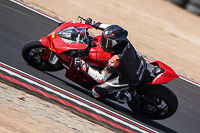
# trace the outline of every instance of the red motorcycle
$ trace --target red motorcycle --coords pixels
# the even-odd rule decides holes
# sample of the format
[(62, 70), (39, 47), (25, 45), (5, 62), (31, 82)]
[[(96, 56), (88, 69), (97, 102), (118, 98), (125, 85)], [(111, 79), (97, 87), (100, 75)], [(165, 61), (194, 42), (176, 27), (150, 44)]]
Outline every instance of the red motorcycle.
[[(86, 19), (80, 17), (80, 22), (72, 21), (60, 24), (58, 28), (57, 28), (46, 37), (42, 37), (39, 41), (33, 41), (28, 43), (23, 47), (22, 51), (22, 55), (25, 61), (30, 65), (38, 69), (46, 71), (56, 71), (66, 68), (65, 76), (71, 80), (85, 88), (85, 89), (92, 90), (93, 86), (99, 84), (91, 78), (87, 73), (74, 66), (74, 58), (79, 57), (89, 64), (90, 66), (95, 68), (101, 70), (106, 66), (108, 61), (111, 57), (111, 52), (106, 52), (102, 49), (100, 41), (101, 39), (101, 35), (94, 36), (89, 33), (89, 30), (93, 28), (92, 26), (82, 23), (82, 21)], [(164, 119), (169, 117), (173, 115), (176, 111), (178, 107), (178, 101), (176, 96), (170, 89), (165, 86), (161, 85), (169, 82), (174, 79), (179, 77), (170, 67), (159, 61), (148, 63), (148, 68), (154, 75), (152, 80), (145, 83), (140, 84), (136, 89), (137, 94), (132, 101), (128, 102), (128, 105), (133, 112), (142, 116), (149, 119)], [(113, 74), (110, 78), (114, 78), (117, 74)]]

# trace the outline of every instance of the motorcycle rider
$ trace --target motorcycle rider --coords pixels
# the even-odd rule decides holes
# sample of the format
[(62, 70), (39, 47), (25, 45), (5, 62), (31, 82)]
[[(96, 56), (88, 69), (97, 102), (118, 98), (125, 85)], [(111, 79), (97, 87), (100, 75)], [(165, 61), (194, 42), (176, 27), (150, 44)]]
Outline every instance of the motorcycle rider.
[[(147, 64), (143, 57), (136, 52), (136, 51), (130, 42), (127, 38), (128, 32), (124, 29), (121, 27), (117, 25), (113, 25), (101, 24), (103, 23), (93, 21), (90, 17), (84, 23), (89, 24), (95, 28), (104, 31), (102, 32), (101, 41), (101, 45), (104, 50), (104, 51), (108, 51), (112, 53), (112, 57), (110, 58), (106, 67), (100, 72), (91, 67), (83, 60), (79, 58), (75, 58), (75, 67), (79, 67), (90, 75), (93, 79), (99, 83), (99, 84), (93, 87), (92, 92), (93, 96), (96, 98), (108, 98), (117, 100), (121, 103), (125, 103), (131, 100), (135, 92), (134, 89), (136, 87), (142, 82), (147, 68)], [(118, 76), (112, 79), (106, 80), (114, 73), (118, 73)]]

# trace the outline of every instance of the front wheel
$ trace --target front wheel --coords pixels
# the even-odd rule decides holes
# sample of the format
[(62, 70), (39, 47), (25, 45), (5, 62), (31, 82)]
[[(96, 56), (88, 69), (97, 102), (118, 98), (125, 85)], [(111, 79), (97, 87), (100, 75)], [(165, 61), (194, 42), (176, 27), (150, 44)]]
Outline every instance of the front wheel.
[(24, 59), (27, 63), (35, 68), (40, 69), (38, 70), (51, 71), (57, 71), (63, 69), (64, 67), (58, 62), (54, 65), (49, 64), (48, 61), (44, 61), (43, 58), (44, 53), (46, 49), (47, 48), (43, 46), (40, 42), (41, 41), (33, 41), (31, 42), (30, 42), (24, 45), (24, 47), (22, 49), (22, 55)]
[(153, 120), (165, 119), (173, 115), (176, 111), (178, 107), (178, 100), (175, 94), (168, 88), (162, 85), (146, 85), (137, 89), (137, 94), (134, 100), (128, 103), (128, 105), (133, 111), (135, 113), (139, 115), (148, 119), (155, 119)]

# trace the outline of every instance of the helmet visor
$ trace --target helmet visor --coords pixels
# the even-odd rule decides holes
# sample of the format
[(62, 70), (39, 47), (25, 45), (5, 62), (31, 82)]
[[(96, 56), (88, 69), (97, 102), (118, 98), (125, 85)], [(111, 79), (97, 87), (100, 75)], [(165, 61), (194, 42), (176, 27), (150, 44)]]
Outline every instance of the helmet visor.
[(108, 49), (116, 45), (122, 41), (120, 40), (113, 40), (109, 39), (102, 35), (101, 38), (101, 47), (105, 48), (103, 49)]

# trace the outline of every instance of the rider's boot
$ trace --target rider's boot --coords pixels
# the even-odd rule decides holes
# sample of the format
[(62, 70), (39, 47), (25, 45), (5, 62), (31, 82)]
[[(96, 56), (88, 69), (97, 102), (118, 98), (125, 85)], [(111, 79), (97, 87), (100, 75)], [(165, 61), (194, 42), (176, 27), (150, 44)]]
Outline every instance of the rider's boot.
[(123, 104), (128, 102), (132, 100), (132, 96), (131, 93), (130, 93), (126, 90), (122, 90), (124, 91), (118, 91), (115, 97), (115, 98), (119, 103), (123, 103)]

